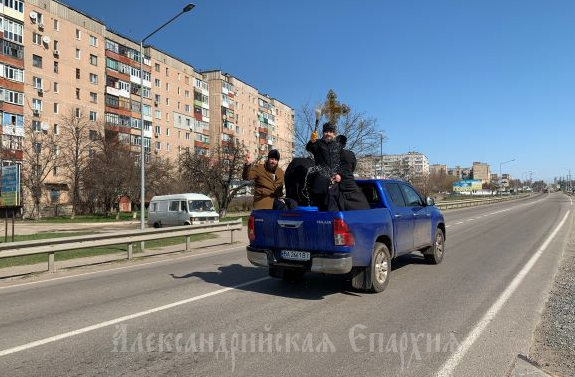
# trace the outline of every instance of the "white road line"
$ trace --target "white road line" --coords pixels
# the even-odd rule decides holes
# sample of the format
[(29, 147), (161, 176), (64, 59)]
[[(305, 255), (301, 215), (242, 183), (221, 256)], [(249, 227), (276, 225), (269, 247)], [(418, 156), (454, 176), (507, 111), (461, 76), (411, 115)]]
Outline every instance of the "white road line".
[[(37, 281), (14, 285), (11, 285), (0, 287), (0, 290), (5, 289), (18, 287), (49, 282), (83, 276), (120, 270), (133, 268), (142, 266), (146, 266), (155, 264), (189, 258), (206, 255), (214, 254), (244, 248), (245, 244), (236, 247), (196, 254), (187, 255), (175, 258), (158, 260), (158, 261), (143, 263), (103, 270), (95, 271), (79, 274), (66, 276), (50, 279)], [(159, 257), (163, 254), (158, 254)]]
[(456, 225), (461, 224), (464, 222), (462, 221), (458, 222), (457, 221)]
[(446, 228), (449, 228), (450, 226), (451, 225), (446, 225)]
[(26, 350), (43, 345), (67, 338), (85, 333), (99, 329), (119, 323), (162, 311), (186, 304), (223, 293), (232, 290), (270, 279), (270, 277), (265, 277), (246, 282), (235, 286), (221, 289), (211, 292), (172, 303), (136, 313), (117, 318), (79, 329), (29, 343), (0, 351), (0, 357)]
[(522, 281), (532, 268), (566, 221), (570, 213), (569, 209), (562, 220), (536, 252), (503, 292), (496, 301), (489, 309), (468, 335), (462, 343), (459, 350), (450, 357), (442, 366), (436, 375), (438, 377), (444, 377), (453, 376), (454, 370), (468, 351), (512, 295), (518, 287)]

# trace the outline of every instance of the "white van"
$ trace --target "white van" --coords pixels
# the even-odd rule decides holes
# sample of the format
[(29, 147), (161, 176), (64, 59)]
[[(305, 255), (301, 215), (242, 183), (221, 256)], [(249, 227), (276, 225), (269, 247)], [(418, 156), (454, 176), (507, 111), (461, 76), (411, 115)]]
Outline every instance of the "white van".
[(219, 222), (219, 216), (215, 209), (211, 200), (208, 196), (194, 193), (154, 196), (150, 202), (148, 220), (148, 225), (157, 228), (164, 226), (191, 225)]

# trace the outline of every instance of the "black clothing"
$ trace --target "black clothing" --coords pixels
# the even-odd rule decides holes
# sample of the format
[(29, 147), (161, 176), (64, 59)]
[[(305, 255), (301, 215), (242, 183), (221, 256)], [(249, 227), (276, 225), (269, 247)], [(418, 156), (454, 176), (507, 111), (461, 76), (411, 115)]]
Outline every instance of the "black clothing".
[(286, 197), (295, 200), (300, 206), (309, 206), (311, 204), (308, 198), (309, 194), (309, 181), (308, 184), (308, 188), (305, 187), (306, 183), (306, 177), (308, 174), (308, 170), (314, 166), (314, 161), (309, 158), (294, 158), (287, 167), (285, 173), (284, 178), (286, 193)]
[(315, 142), (309, 141), (306, 146), (306, 150), (313, 154), (315, 163), (308, 177), (310, 196), (313, 205), (317, 206), (322, 211), (328, 209), (329, 198), (328, 197), (332, 183), (331, 181), (334, 176), (339, 173), (341, 161), (341, 144), (333, 140), (328, 141), (320, 139)]
[(306, 150), (310, 152), (314, 157), (315, 164), (321, 169), (320, 174), (330, 178), (339, 173), (341, 154), (341, 144), (336, 142), (335, 140), (325, 141), (324, 139), (320, 139), (315, 142), (309, 141), (306, 146)]
[(355, 181), (353, 173), (355, 170), (357, 162), (355, 155), (352, 151), (346, 150), (341, 150), (341, 162), (340, 175), (342, 179), (339, 184), (339, 193), (340, 197), (338, 201), (340, 209), (345, 211), (352, 210), (370, 209), (369, 204), (364, 194)]

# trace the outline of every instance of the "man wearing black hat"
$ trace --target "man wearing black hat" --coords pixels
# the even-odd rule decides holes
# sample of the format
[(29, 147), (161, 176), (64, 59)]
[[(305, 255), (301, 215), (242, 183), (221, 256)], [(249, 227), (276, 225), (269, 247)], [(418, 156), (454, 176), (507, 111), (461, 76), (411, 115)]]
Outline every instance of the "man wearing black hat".
[(267, 161), (263, 164), (259, 164), (252, 166), (251, 156), (247, 155), (242, 175), (243, 180), (253, 180), (255, 185), (254, 194), (254, 209), (272, 209), (274, 204), (274, 200), (283, 196), (283, 190), (284, 172), (278, 165), (280, 158), (280, 152), (274, 149), (269, 151)]
[(347, 138), (343, 135), (338, 135), (335, 139), (341, 146), (341, 163), (340, 168), (341, 176), (341, 180), (338, 184), (339, 188), (339, 197), (335, 198), (335, 200), (340, 210), (344, 211), (370, 209), (370, 206), (363, 192), (355, 181), (354, 173), (357, 163), (356, 157), (353, 151), (345, 149), (347, 141)]
[(314, 137), (307, 143), (306, 148), (314, 157), (315, 163), (315, 167), (311, 168), (312, 172), (309, 190), (312, 203), (317, 206), (319, 210), (323, 211), (328, 210), (329, 198), (329, 194), (333, 184), (341, 180), (340, 170), (341, 158), (341, 144), (335, 141), (335, 126), (328, 122), (323, 125), (323, 137), (316, 141)]

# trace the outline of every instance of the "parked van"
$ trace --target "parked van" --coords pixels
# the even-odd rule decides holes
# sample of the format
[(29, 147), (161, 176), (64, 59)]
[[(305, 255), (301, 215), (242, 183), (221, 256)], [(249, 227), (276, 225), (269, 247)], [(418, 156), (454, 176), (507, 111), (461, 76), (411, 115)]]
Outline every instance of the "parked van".
[(219, 216), (215, 209), (211, 199), (207, 196), (201, 194), (191, 193), (178, 194), (155, 196), (151, 200), (149, 208), (148, 225), (158, 228), (164, 226), (191, 225), (219, 222)]

